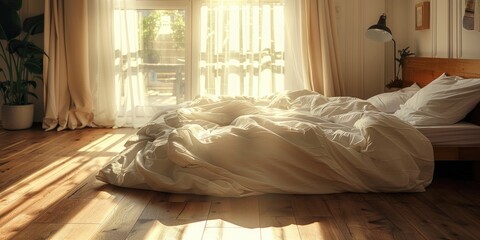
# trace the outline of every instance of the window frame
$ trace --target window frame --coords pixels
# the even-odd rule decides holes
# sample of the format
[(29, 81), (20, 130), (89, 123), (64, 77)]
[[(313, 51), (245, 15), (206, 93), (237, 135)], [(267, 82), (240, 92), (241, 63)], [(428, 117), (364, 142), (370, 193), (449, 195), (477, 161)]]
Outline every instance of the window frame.
[(192, 19), (194, 19), (192, 15), (192, 2), (196, 2), (198, 1), (182, 0), (124, 0), (122, 4), (120, 1), (115, 1), (114, 8), (119, 8), (133, 10), (145, 9), (146, 10), (185, 10), (185, 78), (185, 100), (188, 100), (192, 98), (193, 89), (195, 89), (193, 78), (192, 63), (193, 63), (192, 58), (193, 49), (192, 46), (192, 23)]

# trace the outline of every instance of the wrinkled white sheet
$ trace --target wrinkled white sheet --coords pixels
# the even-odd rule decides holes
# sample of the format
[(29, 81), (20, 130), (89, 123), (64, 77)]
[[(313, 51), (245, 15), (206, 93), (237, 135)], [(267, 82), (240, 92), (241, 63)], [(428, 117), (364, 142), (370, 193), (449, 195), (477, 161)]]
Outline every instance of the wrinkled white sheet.
[(313, 194), (347, 192), (382, 192), (423, 191), (431, 183), (433, 172), (433, 151), (429, 140), (413, 127), (393, 116), (378, 111), (369, 102), (355, 98), (345, 97), (328, 98), (316, 93), (304, 90), (275, 95), (263, 99), (240, 98), (200, 97), (176, 109), (159, 113), (153, 120), (126, 143), (126, 148), (96, 175), (98, 179), (119, 186), (169, 192), (238, 197), (266, 193), (286, 193)]

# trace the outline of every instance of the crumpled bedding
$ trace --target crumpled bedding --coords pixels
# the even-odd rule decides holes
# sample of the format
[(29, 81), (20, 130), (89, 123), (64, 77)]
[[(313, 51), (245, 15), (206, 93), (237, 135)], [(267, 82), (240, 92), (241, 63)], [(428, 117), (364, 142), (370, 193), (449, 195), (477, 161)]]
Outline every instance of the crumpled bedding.
[(96, 175), (99, 180), (119, 186), (169, 192), (231, 197), (239, 197), (268, 193), (319, 194), (349, 192), (422, 192), (431, 183), (433, 174), (433, 150), (429, 140), (412, 126), (391, 115), (377, 111), (369, 102), (354, 97), (327, 97), (311, 91), (303, 90), (289, 92), (256, 99), (245, 97), (200, 97), (182, 105), (158, 113), (149, 124), (143, 127), (125, 144), (126, 148)]

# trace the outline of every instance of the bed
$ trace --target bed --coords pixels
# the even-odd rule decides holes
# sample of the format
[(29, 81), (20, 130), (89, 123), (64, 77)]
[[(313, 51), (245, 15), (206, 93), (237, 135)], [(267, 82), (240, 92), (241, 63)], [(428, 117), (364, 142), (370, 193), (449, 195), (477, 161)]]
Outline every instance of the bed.
[[(417, 126), (418, 129), (432, 141), (434, 152), (435, 160), (439, 161), (464, 160), (472, 161), (480, 160), (480, 104), (479, 104), (461, 121), (452, 125), (426, 126)], [(468, 59), (427, 58), (425, 57), (410, 57), (405, 59), (402, 73), (405, 87), (410, 86), (415, 83), (422, 87), (424, 87), (444, 73), (450, 76), (459, 76), (465, 78), (471, 78), (480, 80), (480, 60)]]
[[(399, 96), (394, 112), (390, 109), (385, 110), (373, 101), (350, 97), (329, 97), (307, 90), (292, 91), (260, 98), (204, 96), (160, 112), (153, 119), (125, 144), (126, 148), (97, 174), (97, 179), (119, 186), (167, 192), (196, 194), (229, 197), (241, 197), (266, 193), (321, 194), (348, 192), (423, 192), (433, 179), (434, 159), (463, 159), (474, 158), (478, 145), (465, 142), (459, 145), (447, 143), (433, 146), (426, 132), (396, 113), (405, 111), (406, 103), (435, 84), (425, 87), (428, 82), (445, 73), (477, 78), (477, 61), (465, 61), (418, 58), (409, 58), (404, 65), (404, 76), (406, 87), (392, 94)], [(467, 62), (466, 66), (459, 68), (457, 62)]]

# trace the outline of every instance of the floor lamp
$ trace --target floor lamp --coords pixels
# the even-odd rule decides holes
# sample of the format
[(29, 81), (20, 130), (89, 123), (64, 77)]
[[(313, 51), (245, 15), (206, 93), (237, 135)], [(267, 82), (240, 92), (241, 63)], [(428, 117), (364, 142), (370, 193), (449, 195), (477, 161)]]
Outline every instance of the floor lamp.
[(389, 84), (388, 85), (392, 87), (397, 87), (397, 83), (401, 88), (401, 81), (397, 76), (396, 72), (397, 74), (396, 58), (395, 60), (397, 50), (396, 49), (396, 42), (393, 38), (392, 32), (391, 31), (386, 25), (386, 15), (384, 14), (382, 15), (381, 15), (377, 23), (378, 24), (373, 25), (369, 27), (366, 33), (366, 37), (372, 40), (379, 42), (384, 42), (393, 41), (394, 47), (394, 53), (393, 57), (394, 67), (394, 80)]

